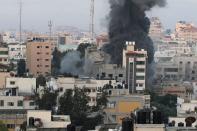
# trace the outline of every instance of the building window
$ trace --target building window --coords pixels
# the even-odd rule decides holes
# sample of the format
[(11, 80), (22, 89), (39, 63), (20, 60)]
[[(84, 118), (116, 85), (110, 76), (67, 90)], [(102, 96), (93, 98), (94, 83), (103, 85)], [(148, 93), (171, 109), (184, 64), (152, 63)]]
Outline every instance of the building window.
[(37, 48), (40, 48), (40, 46), (37, 46)]
[(137, 61), (137, 65), (145, 65), (145, 61)]
[(39, 65), (36, 66), (39, 67)]
[(45, 65), (45, 67), (49, 67), (49, 65)]
[(20, 100), (20, 102), (19, 100), (17, 105), (19, 106), (23, 106), (23, 101)]
[(36, 104), (34, 102), (30, 102), (29, 105), (30, 106), (34, 106)]
[(116, 102), (108, 102), (107, 105), (108, 108), (115, 108)]
[(49, 48), (49, 46), (46, 46), (46, 48)]
[(45, 61), (49, 61), (49, 59), (45, 59)]
[(4, 106), (4, 100), (0, 100), (0, 106)]
[(145, 72), (145, 69), (141, 68), (143, 69), (137, 69), (137, 72)]
[(37, 55), (42, 54), (39, 52), (37, 52)]
[(63, 88), (61, 88), (63, 87), (59, 88), (59, 92), (63, 92)]
[(14, 106), (14, 102), (9, 102), (8, 101), (7, 106)]
[(46, 54), (47, 55), (49, 55), (48, 51)]
[(39, 61), (39, 59), (36, 60)]
[(10, 129), (14, 129), (15, 127), (15, 125), (13, 124), (7, 124), (7, 128)]
[(10, 85), (15, 85), (15, 81), (10, 81)]
[(123, 74), (119, 74), (119, 77), (123, 77)]
[(108, 74), (109, 79), (110, 78), (113, 78), (113, 74)]
[(145, 76), (136, 76), (136, 79), (139, 80), (145, 80)]

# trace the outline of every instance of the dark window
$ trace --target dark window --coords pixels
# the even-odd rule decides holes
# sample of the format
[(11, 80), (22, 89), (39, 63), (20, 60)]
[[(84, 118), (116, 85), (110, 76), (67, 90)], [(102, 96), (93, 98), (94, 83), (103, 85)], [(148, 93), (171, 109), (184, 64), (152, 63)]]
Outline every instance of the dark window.
[(7, 106), (14, 106), (14, 102), (9, 102), (8, 101)]
[(20, 102), (19, 100), (17, 105), (19, 106), (23, 106), (23, 101), (20, 100)]
[(0, 106), (4, 106), (4, 100), (0, 100)]
[(30, 102), (29, 105), (30, 106), (34, 106), (36, 104), (34, 102)]
[(119, 74), (119, 77), (123, 77), (123, 74)]
[(136, 79), (139, 80), (144, 80), (145, 78), (145, 76), (136, 76)]
[(10, 85), (15, 85), (15, 81), (10, 81)]
[(137, 61), (137, 65), (145, 65), (145, 61)]
[(59, 92), (63, 92), (63, 88), (61, 87), (59, 90)]
[(137, 72), (145, 72), (145, 69), (137, 69)]
[(165, 67), (164, 72), (178, 72), (178, 68), (166, 68)]
[(108, 77), (112, 78), (113, 76), (113, 74), (108, 74)]
[(15, 125), (13, 124), (7, 124), (7, 128), (12, 129), (16, 128), (15, 127)]
[(49, 46), (46, 46), (46, 48), (49, 48)]

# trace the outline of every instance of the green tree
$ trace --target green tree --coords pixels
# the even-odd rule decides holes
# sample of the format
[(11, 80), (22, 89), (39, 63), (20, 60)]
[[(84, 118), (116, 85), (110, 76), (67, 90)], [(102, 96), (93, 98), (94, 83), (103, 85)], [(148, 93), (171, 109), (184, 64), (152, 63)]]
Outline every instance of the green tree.
[(36, 88), (39, 88), (39, 86), (44, 86), (42, 87), (46, 86), (46, 79), (43, 75), (39, 75), (36, 79)]
[(17, 75), (20, 77), (24, 76), (26, 71), (26, 63), (24, 59), (20, 59), (17, 64)]
[(101, 124), (103, 121), (103, 116), (102, 111), (105, 106), (106, 106), (107, 102), (107, 95), (108, 94), (104, 93), (97, 98), (97, 106), (93, 107), (89, 107), (88, 103), (90, 99), (87, 95), (88, 89), (82, 89), (76, 88), (73, 90), (69, 89), (60, 97), (59, 102), (60, 106), (59, 109), (59, 113), (61, 114), (65, 114), (70, 115), (72, 123), (78, 126), (83, 126), (86, 130), (90, 129), (94, 129), (96, 125)]
[(87, 118), (87, 113), (90, 108), (90, 107), (88, 106), (89, 98), (86, 94), (86, 92), (82, 89), (76, 88), (73, 90), (67, 90), (64, 94), (64, 95), (60, 97), (59, 101), (60, 107), (59, 112), (62, 114), (66, 114), (70, 115), (71, 119), (73, 124), (78, 125), (84, 125), (85, 122)]
[(53, 92), (50, 92), (49, 89), (45, 89), (44, 92), (44, 93), (40, 99), (38, 95), (37, 97), (38, 97), (36, 100), (36, 102), (40, 110), (53, 110), (53, 106), (54, 108), (57, 104), (56, 99), (57, 101), (57, 93)]
[(62, 53), (56, 48), (58, 47), (56, 47), (53, 52), (52, 55), (53, 56), (52, 61), (52, 75), (56, 76), (57, 75), (59, 74), (59, 71), (61, 67), (61, 65)]
[(97, 97), (97, 109), (99, 110), (103, 110), (107, 105), (108, 100), (107, 97), (107, 92), (105, 91), (103, 91), (101, 95)]
[(151, 98), (151, 106), (154, 106), (155, 107), (163, 113), (164, 117), (164, 119), (166, 119), (170, 116), (177, 116), (176, 103), (177, 105), (177, 96), (171, 95), (159, 96), (156, 94), (152, 92), (150, 92)]
[(2, 121), (0, 121), (0, 131), (8, 131), (7, 127), (6, 127)]

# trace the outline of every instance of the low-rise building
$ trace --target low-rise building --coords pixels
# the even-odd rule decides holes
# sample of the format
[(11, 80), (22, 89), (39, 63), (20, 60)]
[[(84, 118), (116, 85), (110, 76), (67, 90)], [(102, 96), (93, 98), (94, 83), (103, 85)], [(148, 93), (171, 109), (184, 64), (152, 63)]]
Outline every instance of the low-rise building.
[(9, 61), (8, 52), (8, 48), (6, 47), (0, 47), (0, 64), (7, 65), (9, 65)]
[(98, 67), (98, 69), (94, 74), (96, 74), (95, 78), (100, 79), (116, 80), (121, 82), (125, 81), (126, 77), (126, 69), (121, 67), (119, 67), (115, 64), (104, 64)]
[(19, 94), (33, 94), (36, 88), (36, 78), (28, 78), (12, 77), (7, 77), (6, 80), (6, 88), (18, 88)]
[(71, 124), (70, 116), (66, 115), (52, 115), (51, 111), (41, 110), (28, 110), (27, 113), (27, 131), (44, 131), (48, 130), (53, 131), (65, 131), (68, 125)]
[[(70, 89), (74, 89), (75, 87), (83, 89), (86, 89), (90, 91), (88, 94), (88, 95), (90, 98), (89, 105), (92, 106), (96, 105), (96, 103), (97, 93), (105, 86), (103, 85), (109, 84), (110, 80), (98, 80), (87, 78), (81, 78), (75, 79), (77, 78), (71, 78), (59, 77), (57, 80), (57, 88), (58, 86), (60, 93), (59, 91), (59, 96), (63, 95), (66, 90)], [(112, 80), (111, 83), (111, 85), (115, 85), (116, 81), (114, 80)]]
[(108, 123), (107, 124), (111, 123), (115, 123), (119, 124), (121, 123), (123, 118), (128, 117), (130, 117), (131, 112), (133, 112), (138, 109), (149, 108), (150, 106), (150, 96), (148, 95), (141, 95), (129, 94), (127, 89), (112, 89), (108, 92), (109, 94), (108, 101), (106, 109), (103, 111), (106, 113), (104, 123)]

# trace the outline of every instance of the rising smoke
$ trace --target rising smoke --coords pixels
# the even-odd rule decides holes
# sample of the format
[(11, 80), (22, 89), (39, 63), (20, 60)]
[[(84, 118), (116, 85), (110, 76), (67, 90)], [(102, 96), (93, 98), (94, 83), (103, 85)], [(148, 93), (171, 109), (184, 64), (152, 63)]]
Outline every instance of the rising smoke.
[(92, 60), (88, 59), (85, 60), (85, 57), (81, 58), (81, 53), (78, 51), (71, 51), (67, 53), (63, 58), (61, 62), (61, 66), (60, 71), (62, 74), (66, 73), (74, 75), (85, 75), (83, 76), (87, 75), (88, 76), (92, 74), (93, 70), (93, 64), (94, 64)]
[(125, 42), (128, 41), (135, 41), (136, 43), (136, 48), (140, 49), (144, 49), (147, 50), (148, 54), (148, 60), (150, 64), (153, 61), (154, 57), (154, 50), (153, 43), (149, 36), (148, 35), (150, 24), (150, 22), (146, 15), (146, 11), (148, 11), (155, 6), (157, 6), (161, 7), (165, 6), (166, 2), (165, 0), (110, 0), (110, 6), (111, 10), (110, 12), (109, 35), (110, 43), (105, 46), (105, 51), (111, 55), (112, 61), (113, 63), (120, 64), (122, 63), (122, 51), (125, 46)]

